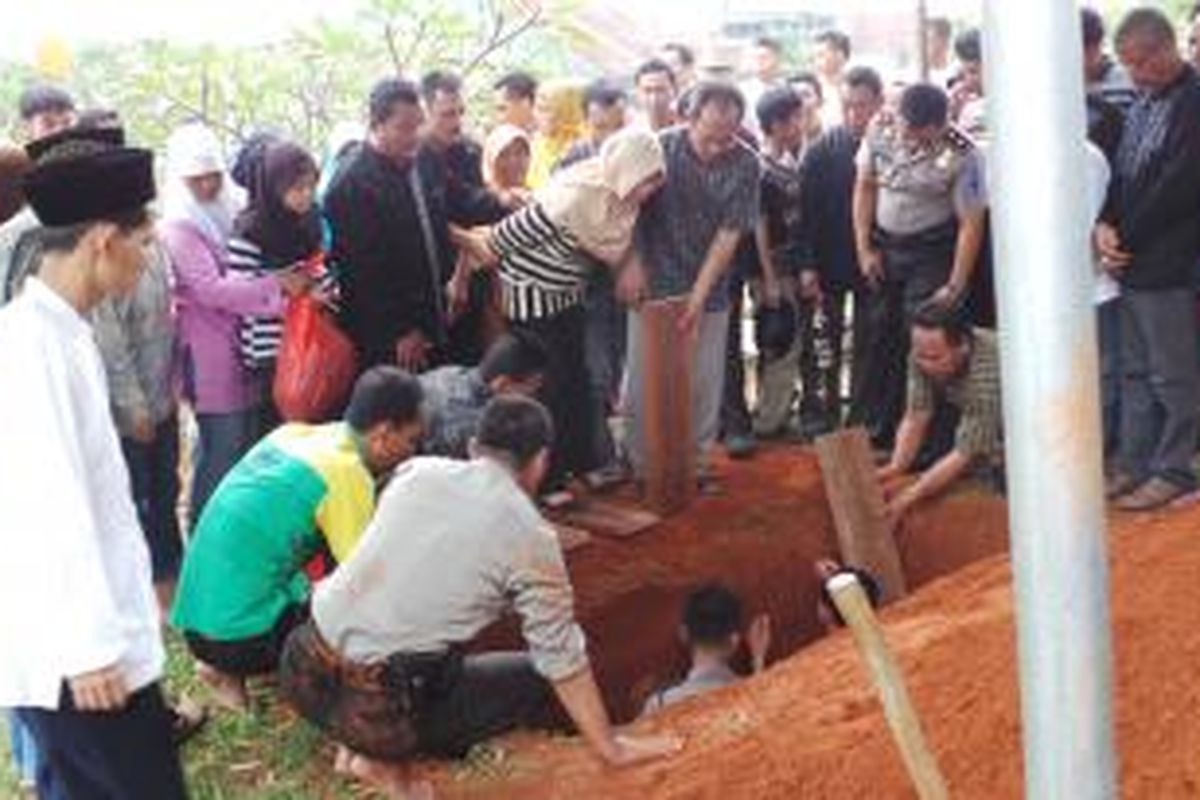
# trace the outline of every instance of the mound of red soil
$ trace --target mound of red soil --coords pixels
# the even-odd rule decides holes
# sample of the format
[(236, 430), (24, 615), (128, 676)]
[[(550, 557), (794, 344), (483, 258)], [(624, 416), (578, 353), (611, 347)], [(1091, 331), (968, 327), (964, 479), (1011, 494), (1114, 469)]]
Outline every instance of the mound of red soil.
[[(739, 685), (678, 706), (637, 724), (637, 730), (665, 730), (685, 736), (686, 750), (671, 761), (618, 772), (603, 768), (578, 740), (519, 733), (499, 743), (505, 756), (482, 770), (433, 770), (443, 796), (522, 798), (908, 798), (913, 794), (849, 635), (841, 631)], [(780, 632), (778, 653), (792, 651), (818, 637), (811, 560), (829, 552), (830, 521), (814, 457), (792, 450), (770, 451), (746, 467), (730, 465), (726, 497), (700, 499), (689, 511), (630, 542), (599, 541), (570, 558), (580, 613), (608, 699), (628, 716), (647, 687), (677, 677), (684, 656), (673, 640), (683, 593), (702, 579), (721, 578), (748, 597), (751, 610), (769, 609)], [(1022, 790), (1013, 624), (1007, 560), (992, 557), (931, 585), (885, 611), (882, 618), (954, 798), (1017, 798)], [(1182, 560), (1176, 553), (1200, 519), (1200, 510), (1123, 523), (1114, 548), (1116, 641), (1123, 657), (1118, 658), (1118, 714), (1126, 795), (1153, 798), (1200, 795), (1200, 768), (1193, 757), (1200, 743), (1200, 727), (1177, 724), (1200, 712), (1200, 691), (1182, 686), (1200, 648), (1200, 637), (1187, 637), (1193, 603), (1173, 601), (1172, 592), (1189, 598), (1200, 566), (1200, 545)], [(917, 510), (898, 537), (910, 584), (916, 587), (1004, 549), (1004, 504), (989, 494), (965, 492)], [(1164, 621), (1168, 600), (1178, 611)]]
[[(601, 767), (579, 741), (523, 734), (506, 740), (503, 769), (486, 776), (441, 782), (446, 796), (545, 798), (909, 798), (914, 796), (849, 636), (841, 631), (776, 665), (761, 676), (672, 709), (638, 724), (638, 731), (676, 731), (688, 740), (684, 752), (670, 761), (618, 772)], [(1116, 660), (1115, 705), (1122, 797), (1154, 799), (1200, 797), (1200, 682), (1193, 680), (1200, 658), (1200, 641), (1195, 622), (1200, 596), (1200, 507), (1143, 517), (1116, 519), (1110, 539)], [(953, 797), (992, 800), (1022, 797), (1022, 764), (1010, 570), (1006, 558), (996, 556), (932, 584), (882, 613), (886, 634), (898, 658)], [(925, 539), (910, 570), (935, 570), (937, 558), (925, 561), (934, 549), (961, 555), (983, 549), (978, 499), (955, 497), (916, 516), (907, 538), (906, 555), (916, 540)]]

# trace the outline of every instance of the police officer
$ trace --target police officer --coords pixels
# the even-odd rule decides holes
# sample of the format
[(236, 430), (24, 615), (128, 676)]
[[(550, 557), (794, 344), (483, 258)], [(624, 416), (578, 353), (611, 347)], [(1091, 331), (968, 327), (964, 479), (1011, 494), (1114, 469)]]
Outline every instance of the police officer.
[(890, 447), (905, 400), (905, 366), (908, 350), (908, 318), (927, 301), (945, 308), (961, 308), (970, 285), (985, 231), (985, 191), (980, 154), (966, 135), (948, 123), (948, 101), (944, 92), (931, 84), (914, 84), (900, 96), (898, 112), (885, 111), (870, 125), (858, 156), (854, 203), (854, 226), (860, 266), (870, 289), (869, 332), (865, 357), (864, 419), (854, 420), (871, 426), (877, 446)]

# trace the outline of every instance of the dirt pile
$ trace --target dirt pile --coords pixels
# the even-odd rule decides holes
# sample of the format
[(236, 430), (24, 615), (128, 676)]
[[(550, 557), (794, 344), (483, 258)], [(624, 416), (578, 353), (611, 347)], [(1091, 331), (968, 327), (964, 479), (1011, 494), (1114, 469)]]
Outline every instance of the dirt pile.
[[(482, 768), (435, 772), (441, 789), (449, 797), (809, 797), (909, 797), (898, 760), (882, 727), (883, 719), (848, 639), (841, 635), (823, 640), (796, 657), (779, 662), (759, 678), (640, 724), (645, 729), (671, 729), (687, 737), (687, 751), (673, 762), (617, 774), (600, 768), (577, 740), (520, 734), (502, 741), (503, 758)], [(675, 638), (680, 603), (687, 590), (701, 581), (718, 577), (745, 595), (752, 611), (769, 610), (777, 624), (776, 658), (819, 638), (811, 561), (830, 552), (831, 523), (814, 457), (806, 452), (784, 449), (768, 452), (747, 466), (729, 467), (727, 494), (698, 501), (695, 507), (641, 537), (625, 542), (599, 541), (570, 557), (579, 611), (609, 703), (628, 719), (647, 692), (678, 677), (685, 657)], [(888, 630), (906, 670), (923, 674), (913, 689), (920, 711), (949, 719), (929, 732), (958, 791), (960, 773), (1005, 774), (1005, 759), (954, 760), (969, 741), (984, 749), (997, 738), (1015, 743), (1017, 727), (1010, 621), (1007, 615), (1008, 575), (1002, 563), (973, 568), (888, 612)], [(916, 587), (1005, 548), (1004, 503), (985, 494), (964, 493), (917, 512), (898, 539), (911, 584)], [(974, 690), (936, 692), (958, 670), (948, 667), (965, 652), (985, 655), (986, 668), (974, 665), (960, 674)], [(1011, 708), (1002, 721), (974, 706), (980, 704)]]
[[(488, 777), (439, 781), (447, 797), (594, 798), (908, 798), (913, 796), (849, 636), (842, 632), (822, 640), (759, 677), (639, 723), (639, 730), (672, 730), (687, 737), (687, 750), (673, 761), (619, 773), (601, 768), (578, 741), (524, 734), (505, 740), (503, 766)], [(1200, 639), (1195, 622), (1200, 596), (1200, 506), (1148, 517), (1115, 519), (1111, 536), (1115, 649), (1115, 711), (1123, 797), (1156, 799), (1200, 797), (1200, 683), (1193, 679), (1200, 661)], [(1010, 570), (1007, 560), (1000, 556), (977, 563), (931, 585), (884, 613), (887, 635), (899, 659), (954, 798), (1017, 798), (1022, 795), (1019, 717)], [(963, 530), (980, 541), (943, 541), (946, 551), (981, 548), (980, 512), (971, 498), (954, 498), (919, 515), (910, 529), (906, 551), (934, 525), (945, 538)], [(913, 551), (927, 559), (929, 546)]]

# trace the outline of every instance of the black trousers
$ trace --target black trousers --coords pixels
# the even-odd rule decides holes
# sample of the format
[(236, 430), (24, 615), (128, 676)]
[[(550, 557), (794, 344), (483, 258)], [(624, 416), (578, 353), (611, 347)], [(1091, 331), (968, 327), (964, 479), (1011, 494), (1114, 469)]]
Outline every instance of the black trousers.
[(453, 758), (464, 757), (472, 746), (518, 727), (545, 727), (552, 719), (552, 692), (549, 683), (535, 670), (528, 654), (496, 652), (466, 657), (463, 661), (461, 675), (447, 693), (430, 701), (417, 725), (421, 751), (430, 755)]
[(538, 336), (547, 348), (549, 360), (541, 397), (553, 417), (555, 428), (555, 442), (552, 454), (550, 472), (545, 490), (559, 489), (569, 476), (581, 477), (600, 466), (593, 447), (594, 413), (586, 355), (586, 312), (581, 304), (552, 316), (533, 320), (512, 322), (512, 329), (526, 331)]
[(89, 713), (75, 710), (69, 688), (64, 683), (59, 710), (19, 708), (17, 714), (35, 738), (40, 756), (47, 765), (46, 776), (39, 776), (39, 796), (44, 800), (183, 800), (187, 793), (172, 730), (172, 717), (157, 683), (132, 695), (124, 710), (111, 713)]
[(278, 667), (283, 648), (289, 633), (309, 618), (309, 608), (305, 606), (289, 606), (280, 616), (271, 630), (261, 635), (240, 640), (228, 641), (214, 640), (193, 632), (185, 631), (184, 636), (190, 651), (196, 659), (226, 674), (242, 678), (273, 673)]

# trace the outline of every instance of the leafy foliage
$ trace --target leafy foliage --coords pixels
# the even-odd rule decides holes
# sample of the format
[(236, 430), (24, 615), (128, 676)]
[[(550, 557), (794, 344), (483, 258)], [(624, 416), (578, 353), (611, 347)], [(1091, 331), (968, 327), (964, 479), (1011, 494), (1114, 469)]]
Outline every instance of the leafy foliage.
[[(176, 125), (196, 118), (207, 122), (229, 145), (264, 127), (278, 130), (318, 151), (337, 122), (362, 120), (365, 97), (374, 81), (393, 73), (414, 77), (431, 68), (453, 69), (470, 78), (471, 104), (480, 111), (489, 87), (501, 69), (514, 65), (547, 75), (567, 70), (571, 40), (579, 34), (567, 26), (572, 0), (546, 8), (540, 0), (466, 0), (457, 3), (434, 0), (366, 0), (357, 14), (346, 20), (319, 19), (298, 27), (279, 41), (263, 45), (183, 44), (162, 39), (88, 45), (73, 54), (73, 72), (67, 83), (84, 107), (104, 107), (120, 111), (133, 140), (158, 147)], [(32, 66), (0, 62), (0, 129), (15, 129), (15, 108), (20, 91), (38, 77)]]

